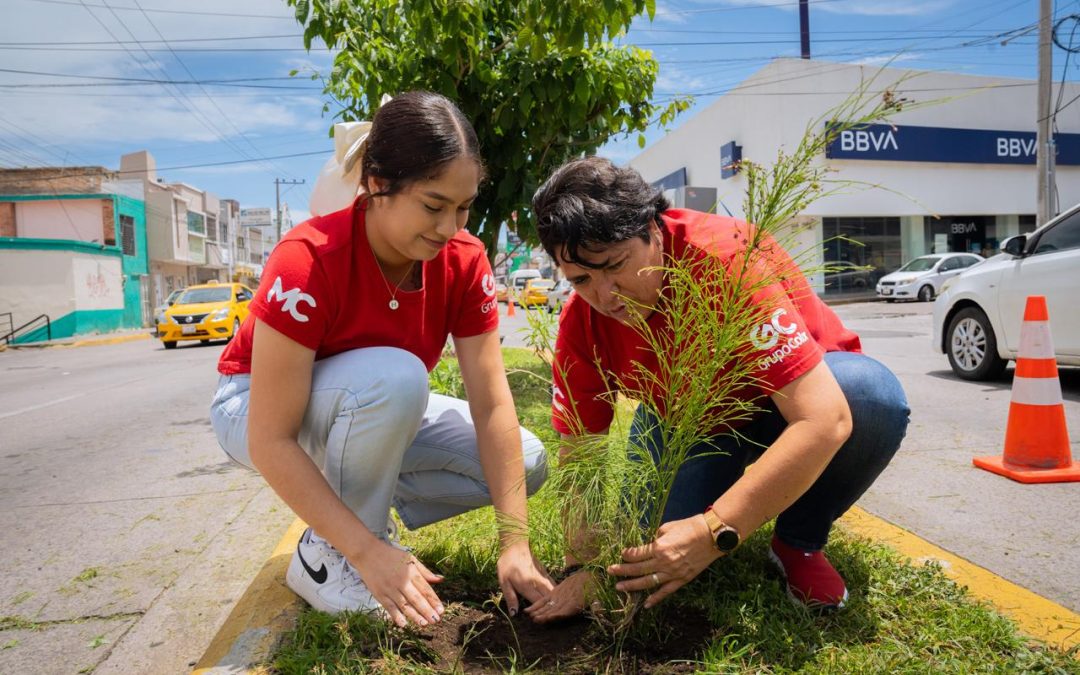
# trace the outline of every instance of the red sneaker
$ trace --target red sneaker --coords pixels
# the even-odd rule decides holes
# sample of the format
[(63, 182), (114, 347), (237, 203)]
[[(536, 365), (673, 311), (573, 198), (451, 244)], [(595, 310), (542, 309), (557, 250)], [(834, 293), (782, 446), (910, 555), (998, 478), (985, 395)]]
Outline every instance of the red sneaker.
[(788, 594), (794, 600), (814, 609), (833, 610), (842, 608), (849, 596), (843, 579), (827, 559), (821, 551), (807, 551), (790, 546), (782, 542), (774, 535), (770, 547), (769, 556), (786, 578)]

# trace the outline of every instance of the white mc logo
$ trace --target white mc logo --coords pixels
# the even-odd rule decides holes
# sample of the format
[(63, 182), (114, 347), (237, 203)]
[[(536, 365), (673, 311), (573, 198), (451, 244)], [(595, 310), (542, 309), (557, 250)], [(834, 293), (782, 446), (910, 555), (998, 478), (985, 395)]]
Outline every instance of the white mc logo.
[(793, 333), (797, 330), (797, 326), (794, 322), (785, 326), (780, 323), (780, 318), (786, 314), (786, 310), (781, 308), (776, 310), (773, 314), (770, 321), (756, 327), (751, 331), (750, 340), (757, 349), (764, 350), (770, 349), (776, 345), (779, 340), (781, 335), (789, 335)]
[(316, 302), (312, 295), (301, 292), (299, 287), (284, 291), (281, 277), (279, 276), (266, 296), (267, 302), (271, 302), (277, 299), (282, 301), (281, 311), (285, 312), (289, 312), (294, 319), (299, 322), (305, 322), (309, 321), (309, 317), (298, 311), (297, 306), (300, 301), (309, 305), (313, 308), (316, 307)]

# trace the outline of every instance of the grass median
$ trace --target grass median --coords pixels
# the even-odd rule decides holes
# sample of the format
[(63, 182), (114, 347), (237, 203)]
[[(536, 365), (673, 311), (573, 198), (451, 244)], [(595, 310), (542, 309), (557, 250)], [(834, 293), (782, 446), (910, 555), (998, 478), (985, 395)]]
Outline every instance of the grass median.
[[(844, 611), (822, 616), (798, 607), (787, 597), (781, 578), (766, 558), (771, 527), (763, 528), (736, 551), (650, 612), (660, 613), (659, 630), (615, 651), (587, 617), (539, 627), (523, 616), (507, 616), (496, 583), (496, 522), (490, 507), (407, 534), (402, 538), (427, 565), (447, 578), (436, 588), (448, 609), (441, 623), (424, 629), (398, 629), (364, 615), (331, 616), (307, 609), (276, 653), (267, 670), (286, 673), (603, 672), (675, 673), (680, 672), (909, 672), (958, 673), (987, 672), (1080, 673), (1076, 654), (1057, 651), (1021, 634), (1012, 622), (973, 599), (932, 564), (915, 564), (883, 546), (836, 529), (826, 551), (847, 582), (852, 595)], [(509, 377), (522, 422), (547, 442), (554, 466), (557, 439), (549, 424), (550, 394), (548, 366), (526, 349), (505, 349)], [(530, 500), (530, 517), (541, 531), (558, 520), (557, 503), (546, 487)], [(462, 396), (456, 363), (447, 358), (431, 376), (434, 390)], [(555, 574), (561, 568), (562, 552), (556, 542), (534, 538), (534, 550)]]

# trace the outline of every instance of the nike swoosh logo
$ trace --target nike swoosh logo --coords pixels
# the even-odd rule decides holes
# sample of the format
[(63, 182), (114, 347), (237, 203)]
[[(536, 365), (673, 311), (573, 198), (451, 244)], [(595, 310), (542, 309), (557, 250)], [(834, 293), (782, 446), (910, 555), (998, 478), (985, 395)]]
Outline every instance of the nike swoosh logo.
[(302, 565), (306, 571), (317, 584), (322, 584), (327, 580), (328, 574), (325, 564), (322, 564), (319, 570), (315, 571), (307, 562), (304, 558), (300, 550), (300, 546), (298, 542), (297, 554)]

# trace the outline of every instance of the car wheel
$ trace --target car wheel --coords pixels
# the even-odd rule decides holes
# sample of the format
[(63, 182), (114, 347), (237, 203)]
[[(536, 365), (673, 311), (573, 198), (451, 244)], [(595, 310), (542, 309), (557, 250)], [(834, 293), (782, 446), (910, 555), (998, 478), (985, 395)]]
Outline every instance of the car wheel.
[(163, 342), (163, 345), (165, 349), (175, 349), (177, 346), (177, 342), (173, 341), (171, 342)]
[(918, 299), (923, 302), (928, 302), (934, 300), (934, 288), (928, 284), (921, 287), (918, 293)]
[(962, 379), (978, 381), (992, 379), (1002, 374), (1008, 362), (999, 357), (996, 346), (996, 338), (990, 323), (984, 312), (975, 307), (966, 307), (955, 315), (949, 325), (947, 333), (947, 355), (952, 370)]
[(238, 318), (235, 318), (233, 324), (233, 329), (230, 335), (227, 340), (231, 342), (238, 334), (240, 329), (240, 322)]

